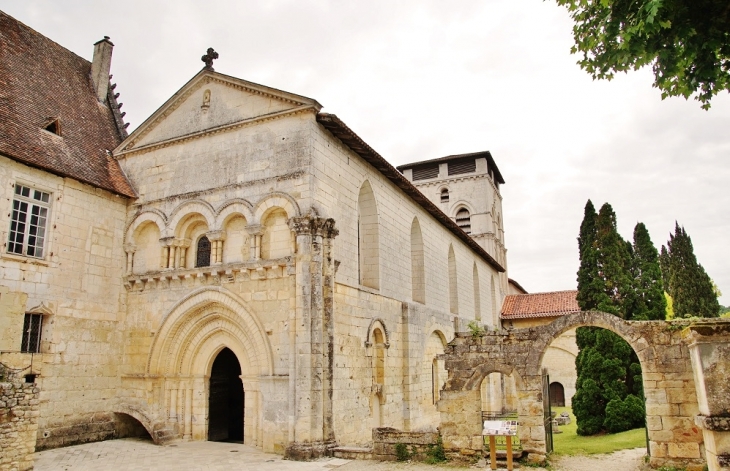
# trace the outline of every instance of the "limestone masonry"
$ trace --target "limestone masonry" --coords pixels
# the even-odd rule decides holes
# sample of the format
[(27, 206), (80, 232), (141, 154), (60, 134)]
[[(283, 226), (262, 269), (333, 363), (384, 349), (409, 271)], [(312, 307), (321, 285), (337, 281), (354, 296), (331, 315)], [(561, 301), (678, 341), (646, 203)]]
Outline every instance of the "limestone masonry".
[[(234, 440), (299, 460), (332, 454), (336, 447), (392, 457), (396, 443), (408, 443), (418, 454), (441, 433), (451, 453), (481, 451), (478, 432), (482, 411), (521, 411), (526, 452), (544, 458), (544, 430), (533, 423), (542, 406), (526, 409), (543, 357), (520, 346), (511, 359), (527, 358), (535, 364), (482, 367), (469, 385), (471, 418), (454, 409), (467, 366), (453, 356), (468, 346), (480, 355), (497, 343), (468, 343), (463, 334), (470, 322), (489, 331), (485, 339), (510, 338), (500, 316), (504, 298), (520, 286), (507, 277), (507, 254), (500, 187), (505, 182), (492, 155), (486, 151), (428, 160), (394, 168), (335, 115), (324, 113), (316, 100), (216, 72), (212, 48), (203, 58), (205, 66), (128, 136), (110, 73), (113, 45), (109, 37), (95, 43), (93, 60), (88, 62), (0, 11), (0, 267), (0, 364), (18, 373), (10, 383), (0, 383), (0, 434), (3, 469), (29, 469), (32, 451), (124, 436), (149, 435), (157, 444), (175, 440)], [(656, 341), (674, 352), (665, 358), (677, 372), (645, 370), (648, 422), (654, 452), (696, 464), (707, 454), (720, 463), (728, 452), (718, 420), (730, 412), (713, 408), (727, 384), (708, 383), (709, 398), (695, 396), (695, 382), (715, 377), (727, 354), (714, 333), (696, 331), (697, 355), (670, 333)], [(554, 343), (556, 356), (545, 363), (560, 376), (574, 356), (569, 340)], [(697, 416), (706, 422), (678, 440), (672, 438)], [(631, 337), (641, 358), (647, 341)], [(542, 338), (544, 348), (568, 327)], [(691, 363), (704, 374), (693, 381)], [(623, 327), (602, 321), (601, 326), (619, 330)]]

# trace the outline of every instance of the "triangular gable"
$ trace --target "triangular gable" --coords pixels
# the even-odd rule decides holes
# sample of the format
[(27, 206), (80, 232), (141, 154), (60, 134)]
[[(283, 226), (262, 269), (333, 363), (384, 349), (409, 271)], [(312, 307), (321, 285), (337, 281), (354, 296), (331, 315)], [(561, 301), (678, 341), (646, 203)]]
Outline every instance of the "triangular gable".
[(196, 136), (213, 130), (217, 131), (244, 123), (299, 111), (308, 108), (318, 111), (322, 108), (316, 100), (275, 89), (204, 69), (203, 69), (164, 104), (114, 150), (116, 155)]

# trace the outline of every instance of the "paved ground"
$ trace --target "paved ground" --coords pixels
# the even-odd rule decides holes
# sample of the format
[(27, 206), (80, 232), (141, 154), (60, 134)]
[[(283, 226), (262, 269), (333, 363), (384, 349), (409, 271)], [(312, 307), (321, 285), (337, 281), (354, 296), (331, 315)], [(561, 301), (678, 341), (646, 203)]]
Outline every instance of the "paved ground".
[[(262, 452), (255, 448), (240, 444), (201, 441), (197, 442), (179, 442), (165, 446), (156, 446), (150, 440), (131, 439), (120, 439), (43, 451), (35, 454), (35, 471), (98, 471), (108, 470), (131, 471), (195, 470), (218, 471), (327, 471), (335, 469), (339, 471), (389, 471), (393, 470), (426, 471), (469, 469), (448, 464), (441, 466), (433, 466), (420, 463), (405, 463), (362, 461), (352, 461), (334, 458), (327, 458), (312, 462), (299, 462), (283, 460), (281, 456)], [(634, 471), (640, 469), (645, 449), (623, 451), (607, 455), (564, 457), (552, 460), (552, 469), (559, 471)], [(528, 468), (534, 471), (540, 471), (544, 468)]]

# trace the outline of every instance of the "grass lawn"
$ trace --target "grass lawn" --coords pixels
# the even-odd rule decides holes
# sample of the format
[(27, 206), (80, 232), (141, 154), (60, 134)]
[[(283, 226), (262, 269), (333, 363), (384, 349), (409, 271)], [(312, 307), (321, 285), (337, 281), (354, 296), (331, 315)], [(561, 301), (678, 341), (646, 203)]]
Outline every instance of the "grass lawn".
[(575, 417), (570, 409), (565, 407), (553, 407), (552, 411), (558, 415), (565, 411), (569, 412), (571, 417), (571, 423), (558, 428), (563, 432), (559, 434), (553, 434), (554, 449), (553, 454), (558, 455), (586, 455), (604, 453), (610, 453), (617, 450), (637, 448), (646, 446), (646, 435), (645, 428), (636, 429), (614, 434), (609, 434), (593, 436), (579, 436), (576, 431), (577, 427)]

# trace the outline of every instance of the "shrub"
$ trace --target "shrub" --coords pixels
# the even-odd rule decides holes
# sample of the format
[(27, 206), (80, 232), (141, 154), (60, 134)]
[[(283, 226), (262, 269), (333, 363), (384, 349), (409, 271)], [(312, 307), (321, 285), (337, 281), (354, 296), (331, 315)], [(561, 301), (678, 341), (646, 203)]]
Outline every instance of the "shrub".
[(398, 443), (395, 445), (395, 449), (397, 460), (398, 461), (406, 461), (410, 459), (411, 455), (406, 445), (402, 443)]
[(426, 452), (426, 457), (424, 461), (428, 464), (434, 464), (446, 461), (447, 460), (443, 446), (443, 442), (441, 437), (439, 434), (436, 444), (430, 445), (428, 450)]
[(630, 394), (623, 400), (616, 398), (612, 399), (606, 406), (606, 417), (603, 424), (606, 429), (609, 433), (616, 433), (643, 426), (645, 411), (643, 401), (637, 396)]

